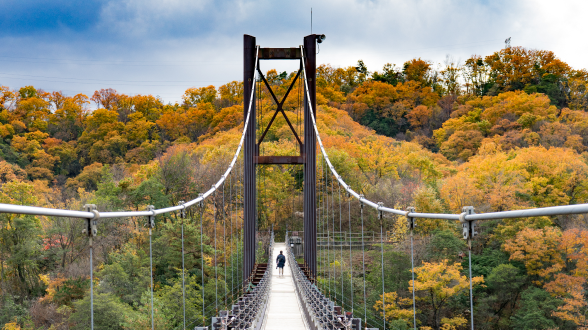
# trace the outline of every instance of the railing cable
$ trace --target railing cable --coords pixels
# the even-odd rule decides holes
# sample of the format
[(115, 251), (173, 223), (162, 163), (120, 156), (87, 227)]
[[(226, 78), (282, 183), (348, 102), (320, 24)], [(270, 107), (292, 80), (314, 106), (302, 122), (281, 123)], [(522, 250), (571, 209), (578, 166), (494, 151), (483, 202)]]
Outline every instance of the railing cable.
[(351, 295), (350, 293), (351, 299), (351, 311), (353, 314), (354, 308), (354, 298), (353, 277), (353, 267), (352, 254), (351, 233), (352, 226), (351, 217), (351, 197), (348, 192), (348, 208), (349, 230), (349, 253), (350, 275), (350, 289)]
[[(185, 210), (186, 209), (182, 209), (181, 211), (180, 209), (181, 225), (181, 243), (182, 265), (182, 296), (183, 318), (183, 326), (184, 330), (185, 330), (186, 326), (186, 313), (185, 290), (185, 260), (184, 237), (184, 224), (186, 215)], [(184, 204), (181, 201), (180, 204)]]
[(206, 321), (205, 314), (205, 283), (204, 285), (205, 275), (204, 269), (205, 265), (204, 262), (205, 260), (204, 256), (203, 239), (203, 220), (204, 206), (202, 201), (200, 201), (198, 206), (200, 209), (200, 243), (201, 247), (200, 251), (201, 253), (201, 281), (202, 303), (202, 311), (203, 325), (204, 325)]
[(410, 207), (406, 213), (409, 227), (410, 231), (410, 235), (411, 257), (411, 265), (412, 287), (412, 292), (413, 314), (413, 322), (414, 330), (418, 329), (417, 328), (416, 317), (415, 282), (414, 259), (414, 229), (416, 225), (415, 219), (409, 216), (410, 212), (414, 212), (414, 208)]
[[(333, 232), (332, 240), (333, 240), (331, 249), (333, 253), (333, 267), (332, 265), (333, 273), (333, 290), (335, 299), (336, 301), (336, 292), (337, 294), (336, 285), (336, 266), (335, 257), (336, 259), (335, 252), (335, 247), (334, 243), (335, 239), (335, 218), (334, 197), (334, 184), (332, 179), (331, 182), (331, 199), (332, 221), (332, 234)], [(329, 241), (329, 244), (331, 244), (331, 241)]]
[[(150, 287), (151, 303), (151, 326), (152, 330), (154, 330), (154, 300), (153, 293), (154, 289), (153, 276), (153, 269), (152, 246), (152, 230), (155, 225), (155, 215), (148, 215), (149, 238), (149, 248), (150, 270), (150, 279), (151, 283)], [(153, 210), (153, 206), (149, 206), (148, 209)]]
[(385, 289), (384, 262), (384, 256), (383, 225), (384, 219), (383, 214), (382, 212), (378, 210), (378, 216), (380, 219), (380, 232), (381, 254), (381, 264), (382, 286), (382, 305), (384, 324), (384, 329), (382, 330), (386, 330), (386, 315), (385, 294)]
[(224, 302), (225, 309), (227, 308), (226, 289), (227, 285), (226, 280), (227, 282), (227, 255), (226, 238), (226, 234), (225, 201), (225, 185), (223, 182), (223, 187), (222, 192), (223, 196), (222, 203), (222, 212), (221, 212), (223, 224), (223, 261), (224, 273), (224, 277), (223, 284), (224, 282), (223, 291), (225, 293), (225, 297)]
[(235, 275), (234, 262), (234, 244), (235, 242), (233, 228), (233, 214), (234, 216), (233, 207), (233, 190), (232, 179), (233, 175), (232, 172), (229, 181), (229, 200), (230, 200), (229, 204), (230, 214), (229, 213), (230, 221), (230, 236), (231, 234), (230, 244), (231, 254), (230, 252), (231, 268), (231, 304), (235, 303), (234, 302), (234, 298), (233, 294), (234, 290), (234, 279)]
[(471, 253), (472, 248), (471, 244), (471, 240), (468, 240), (468, 251), (469, 271), (469, 284), (470, 304), (470, 309), (471, 325), (471, 329), (474, 330), (474, 316), (473, 297), (472, 278), (472, 274)]
[(329, 225), (330, 215), (329, 204), (330, 206), (328, 189), (329, 187), (329, 176), (327, 170), (325, 166), (325, 174), (324, 172), (325, 180), (325, 191), (326, 205), (324, 211), (325, 217), (324, 222), (326, 229), (327, 237), (326, 241), (327, 247), (327, 261), (326, 268), (328, 275), (328, 286), (329, 298), (331, 298), (332, 289), (331, 286), (331, 281), (332, 273), (331, 275), (330, 256), (330, 234)]
[(213, 197), (213, 215), (214, 237), (214, 260), (213, 264), (215, 275), (215, 313), (218, 314), (218, 278), (217, 255), (217, 213), (216, 196), (216, 192), (215, 190)]
[(360, 208), (361, 226), (361, 230), (362, 252), (362, 256), (363, 278), (363, 290), (364, 312), (364, 322), (368, 323), (367, 322), (367, 304), (366, 285), (366, 281), (365, 260), (365, 256), (364, 233), (364, 217), (363, 212), (364, 206), (360, 198)]
[[(340, 264), (341, 286), (341, 297), (345, 296), (344, 295), (344, 280), (343, 275), (344, 277), (343, 268), (343, 246), (344, 240), (340, 242)], [(339, 210), (339, 230), (340, 234), (343, 233), (342, 224), (342, 202), (341, 187), (339, 182), (338, 184), (338, 188)]]

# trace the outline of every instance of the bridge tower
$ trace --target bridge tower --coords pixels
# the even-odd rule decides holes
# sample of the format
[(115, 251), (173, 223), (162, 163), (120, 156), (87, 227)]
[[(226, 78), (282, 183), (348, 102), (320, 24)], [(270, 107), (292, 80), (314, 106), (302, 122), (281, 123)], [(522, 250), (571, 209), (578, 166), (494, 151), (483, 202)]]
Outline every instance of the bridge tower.
[[(246, 118), (251, 103), (251, 112), (244, 144), (244, 256), (243, 279), (247, 279), (252, 272), (255, 262), (256, 204), (256, 165), (261, 164), (299, 164), (304, 166), (304, 254), (305, 262), (313, 277), (316, 276), (317, 263), (316, 252), (316, 139), (310, 113), (311, 109), (308, 105), (309, 102), (316, 118), (316, 43), (324, 40), (324, 35), (311, 34), (305, 37), (303, 42), (305, 75), (307, 79), (310, 103), (307, 99), (307, 93), (304, 94), (304, 140), (302, 141), (282, 109), (283, 102), (297, 79), (303, 79), (301, 75), (303, 57), (299, 47), (287, 48), (259, 48), (259, 60), (299, 60), (301, 65), (297, 77), (293, 81), (283, 100), (277, 100), (275, 95), (271, 92), (277, 107), (274, 118), (281, 113), (285, 118), (298, 142), (300, 149), (300, 156), (259, 156), (259, 147), (272, 124), (273, 118), (264, 130), (262, 136), (256, 141), (256, 117), (255, 99), (250, 103), (250, 91), (255, 83), (254, 76), (256, 65), (256, 38), (249, 35), (244, 35), (244, 118)], [(270, 92), (272, 88), (267, 82), (262, 72), (257, 70)]]

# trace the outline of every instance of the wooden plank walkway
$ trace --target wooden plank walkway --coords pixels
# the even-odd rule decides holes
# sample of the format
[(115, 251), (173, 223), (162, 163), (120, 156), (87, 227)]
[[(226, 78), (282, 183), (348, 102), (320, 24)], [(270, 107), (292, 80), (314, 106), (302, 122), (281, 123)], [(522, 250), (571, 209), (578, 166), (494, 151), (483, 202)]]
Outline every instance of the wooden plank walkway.
[[(278, 275), (279, 273), (275, 266), (272, 269), (272, 279), (269, 306), (267, 312), (267, 317), (264, 328), (266, 330), (306, 330), (307, 328), (303, 319), (303, 315), (295, 291), (295, 287), (289, 266), (286, 262), (284, 269), (284, 275)], [(285, 243), (276, 243), (274, 245), (272, 257), (274, 258), (274, 266), (275, 264), (275, 259), (281, 250), (285, 252)]]

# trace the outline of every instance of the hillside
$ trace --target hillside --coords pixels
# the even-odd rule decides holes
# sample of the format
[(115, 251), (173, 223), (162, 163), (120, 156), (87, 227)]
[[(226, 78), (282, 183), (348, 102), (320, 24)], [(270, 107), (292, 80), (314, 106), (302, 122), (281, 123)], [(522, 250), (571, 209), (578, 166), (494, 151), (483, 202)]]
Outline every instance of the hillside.
[[(450, 61), (438, 66), (419, 58), (407, 61), (402, 67), (390, 64), (373, 73), (362, 63), (342, 69), (322, 64), (317, 71), (317, 124), (329, 156), (344, 180), (371, 200), (403, 210), (412, 205), (420, 212), (459, 213), (462, 206), (473, 205), (477, 213), (588, 202), (588, 71), (571, 68), (551, 52), (514, 47), (485, 56), (473, 56), (462, 65)], [(159, 208), (195, 198), (214, 183), (231, 159), (243, 131), (242, 83), (234, 81), (219, 87), (189, 88), (183, 96), (183, 104), (166, 104), (152, 95), (127, 96), (110, 89), (97, 90), (92, 96), (49, 93), (30, 85), (16, 90), (0, 86), (0, 203), (79, 209), (86, 203), (96, 204), (99, 210), (144, 210), (149, 204)], [(588, 223), (585, 215), (502, 220), (480, 223), (479, 236), (474, 240), (472, 270), (477, 279), (475, 316), (478, 329), (583, 329), (587, 327)], [(81, 234), (82, 220), (0, 214), (0, 324), (12, 329), (83, 329), (89, 316), (87, 239)], [(96, 322), (114, 329), (150, 329), (148, 237), (141, 218), (100, 221), (94, 261), (97, 298)], [(466, 286), (462, 282), (468, 266), (459, 256), (466, 250), (458, 224), (450, 221), (422, 219), (417, 225), (416, 284), (420, 329), (463, 329), (469, 316)], [(230, 293), (239, 270), (235, 259), (241, 246), (233, 240), (218, 249), (219, 261), (214, 264), (215, 229), (224, 230), (215, 220), (217, 207), (228, 214), (235, 206), (235, 238), (241, 221), (233, 194), (242, 186), (235, 176), (216, 198), (217, 206), (207, 205), (204, 211), (204, 251), (200, 247), (199, 213), (191, 209), (185, 230), (189, 253), (186, 262), (190, 315), (202, 318), (202, 290), (207, 306), (214, 303), (216, 270), (228, 268), (229, 275), (220, 277), (221, 294)], [(301, 212), (302, 167), (270, 165), (258, 168), (258, 225), (264, 231), (272, 225), (280, 237), (287, 230), (302, 230)], [(154, 265), (158, 328), (172, 328), (182, 323), (182, 311), (174, 307), (181, 292), (181, 251), (177, 243), (181, 221), (174, 216), (160, 217), (154, 235)], [(401, 217), (386, 219), (386, 231), (394, 232), (399, 242), (385, 247), (385, 275), (388, 328), (405, 329), (413, 322), (410, 310), (410, 256), (407, 252), (407, 230)], [(278, 116), (262, 145), (262, 155), (295, 155), (298, 147), (284, 119)], [(381, 277), (378, 251), (369, 251), (366, 264), (369, 314), (382, 317)], [(328, 191), (334, 217), (341, 207), (345, 218), (348, 200), (325, 174), (322, 156), (317, 157), (318, 193)], [(296, 128), (302, 127), (301, 86), (297, 83), (283, 109)], [(271, 70), (265, 75), (280, 99), (296, 74)], [(258, 105), (260, 123), (268, 124), (275, 106), (266, 88), (262, 88)], [(346, 260), (332, 261), (345, 265), (344, 278), (354, 278), (356, 301), (362, 300), (360, 264), (349, 265)], [(356, 200), (350, 204), (352, 224), (339, 229), (359, 231), (359, 208)], [(379, 231), (380, 225), (374, 210), (366, 211), (366, 231)], [(202, 266), (207, 274), (204, 289), (200, 286)], [(90, 111), (90, 101), (98, 106)]]

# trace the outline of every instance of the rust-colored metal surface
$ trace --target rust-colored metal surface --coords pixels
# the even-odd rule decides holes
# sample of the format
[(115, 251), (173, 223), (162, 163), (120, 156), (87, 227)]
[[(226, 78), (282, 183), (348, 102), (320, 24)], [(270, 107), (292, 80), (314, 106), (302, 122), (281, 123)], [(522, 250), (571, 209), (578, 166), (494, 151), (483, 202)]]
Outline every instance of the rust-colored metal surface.
[(257, 164), (304, 164), (305, 157), (303, 156), (255, 156), (256, 165)]
[(294, 47), (292, 48), (260, 48), (260, 54), (259, 58), (267, 60), (272, 59), (280, 60), (295, 59), (301, 59), (301, 49)]

